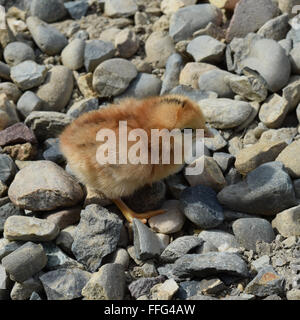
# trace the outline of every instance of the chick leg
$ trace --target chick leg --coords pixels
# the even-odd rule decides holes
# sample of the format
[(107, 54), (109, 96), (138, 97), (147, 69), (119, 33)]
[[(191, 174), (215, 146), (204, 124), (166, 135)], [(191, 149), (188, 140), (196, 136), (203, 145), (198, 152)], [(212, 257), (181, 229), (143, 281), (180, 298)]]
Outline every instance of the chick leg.
[(137, 213), (132, 210), (120, 199), (114, 199), (113, 201), (120, 210), (127, 220), (128, 221), (131, 223), (134, 218), (140, 219), (143, 223), (147, 223), (147, 219), (152, 217), (166, 212), (166, 210), (159, 210), (149, 211), (145, 213)]

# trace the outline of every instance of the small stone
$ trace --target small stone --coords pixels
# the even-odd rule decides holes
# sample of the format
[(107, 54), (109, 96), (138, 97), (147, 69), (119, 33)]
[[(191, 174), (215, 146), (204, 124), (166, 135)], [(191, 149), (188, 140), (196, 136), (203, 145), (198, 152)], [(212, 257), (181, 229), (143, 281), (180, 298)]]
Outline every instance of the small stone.
[(33, 111), (25, 120), (25, 124), (32, 130), (39, 141), (43, 141), (47, 139), (56, 137), (63, 131), (65, 127), (73, 121), (73, 118), (63, 113), (57, 112)]
[(165, 281), (165, 277), (163, 276), (156, 276), (158, 277), (146, 278), (141, 278), (130, 283), (128, 287), (128, 288), (130, 292), (131, 296), (137, 299), (142, 296), (150, 293), (150, 289), (155, 285), (159, 283), (161, 283)]
[(287, 85), (282, 91), (282, 98), (283, 98), (288, 101), (289, 111), (295, 110), (300, 101), (300, 76), (291, 76), (291, 77)]
[(128, 268), (130, 257), (129, 259), (129, 255), (126, 250), (122, 248), (118, 248), (117, 250), (110, 255), (108, 261), (106, 262), (114, 264), (119, 264), (123, 266), (125, 270)]
[(31, 3), (30, 8), (30, 12), (32, 16), (36, 16), (42, 20), (51, 23), (51, 22), (55, 22), (62, 19), (66, 14), (66, 10), (62, 1), (58, 0), (33, 0)]
[(180, 210), (180, 202), (177, 200), (167, 200), (162, 207), (162, 209), (166, 209), (166, 213), (150, 218), (148, 221), (150, 228), (156, 232), (159, 232), (165, 234), (169, 234), (177, 232), (181, 230), (183, 226), (185, 221), (185, 217)]
[(14, 83), (10, 82), (4, 82), (0, 83), (0, 95), (1, 93), (5, 93), (5, 94), (9, 100), (13, 100), (14, 103), (17, 103), (22, 94), (22, 93)]
[(19, 99), (17, 105), (17, 109), (22, 115), (25, 119), (31, 112), (35, 111), (38, 111), (43, 110), (43, 102), (36, 94), (31, 91), (27, 90), (23, 94)]
[(300, 298), (300, 289), (292, 289), (286, 293), (287, 300), (298, 300), (299, 302)]
[(180, 288), (174, 279), (169, 279), (164, 282), (164, 283), (153, 286), (150, 291), (151, 295), (151, 300), (171, 300), (178, 290)]
[(7, 195), (7, 192), (8, 188), (0, 179), (0, 198), (5, 197), (3, 196)]
[(7, 80), (11, 80), (10, 75), (10, 67), (6, 64), (2, 62), (0, 62), (0, 75), (3, 79)]
[(84, 64), (84, 60), (85, 42), (81, 39), (75, 39), (69, 43), (63, 50), (61, 54), (62, 64), (72, 70), (77, 70), (81, 68)]
[(7, 272), (8, 272), (12, 280), (19, 282), (23, 282), (30, 278), (41, 270), (46, 266), (47, 262), (47, 257), (45, 253), (41, 244), (35, 244), (31, 242), (26, 242), (26, 243), (2, 259), (2, 264)]
[(76, 79), (78, 87), (80, 91), (83, 95), (85, 98), (96, 97), (97, 95), (98, 94), (94, 91), (92, 83), (93, 75), (92, 73), (88, 73), (81, 76)]
[[(227, 146), (227, 142), (219, 132), (219, 131), (213, 128), (210, 128), (210, 130), (213, 135), (213, 137), (209, 138), (205, 138), (204, 142), (205, 148), (206, 146), (209, 150), (214, 151), (214, 152), (219, 150), (222, 149)], [(214, 158), (214, 155), (213, 156)]]
[(187, 6), (196, 4), (197, 1), (195, 0), (162, 0), (160, 6), (161, 9), (164, 14), (169, 15), (173, 14), (174, 13), (179, 9)]
[(69, 255), (71, 255), (73, 254), (71, 249), (74, 239), (74, 235), (76, 231), (76, 226), (72, 225), (60, 231), (60, 233), (56, 239), (55, 244), (59, 247), (65, 252)]
[(0, 94), (0, 130), (2, 130), (14, 124), (15, 123), (19, 122), (19, 119), (16, 111), (16, 107), (13, 102), (14, 101), (9, 100), (6, 94), (1, 93), (3, 94)]
[(5, 154), (1, 154), (0, 152), (0, 180), (4, 183), (8, 185), (11, 182), (15, 175), (17, 171), (16, 165), (15, 164), (11, 157)]
[(25, 300), (29, 299), (33, 292), (41, 292), (43, 289), (41, 282), (37, 278), (37, 276), (28, 279), (21, 283), (15, 282), (15, 283), (11, 291), (10, 296), (12, 300)]
[(264, 130), (260, 137), (260, 141), (269, 142), (279, 141), (283, 141), (289, 144), (292, 142), (297, 133), (297, 128), (282, 128), (278, 129), (274, 129)]
[(77, 118), (84, 113), (94, 110), (98, 110), (99, 108), (99, 103), (97, 98), (88, 98), (84, 99), (74, 103), (70, 108), (66, 114), (74, 118)]
[(293, 74), (299, 75), (300, 73), (300, 61), (299, 50), (300, 44), (298, 43), (297, 42), (294, 46), (294, 47), (290, 52), (290, 56), (289, 54), (292, 70)]
[(162, 250), (160, 243), (160, 241), (155, 233), (154, 233), (138, 219), (133, 219), (134, 244), (136, 254), (137, 258), (141, 260), (145, 260), (157, 257), (161, 254)]
[(223, 60), (224, 55), (224, 51), (226, 47), (227, 46), (223, 43), (209, 36), (204, 35), (202, 36), (197, 37), (191, 41), (187, 47), (187, 52), (192, 55), (194, 59), (196, 62), (219, 63)]
[(45, 22), (34, 16), (32, 16), (27, 18), (26, 23), (34, 41), (41, 50), (43, 52), (49, 55), (59, 54), (62, 50), (68, 43), (67, 38), (54, 27), (51, 25), (49, 25)]
[(39, 98), (44, 101), (43, 111), (60, 111), (66, 106), (70, 99), (72, 94), (74, 84), (72, 72), (71, 70), (64, 66), (54, 66), (49, 71), (43, 84), (38, 89), (36, 93)]
[(261, 35), (262, 37), (272, 39), (277, 41), (281, 40), (285, 38), (290, 28), (288, 21), (289, 19), (288, 14), (285, 13), (268, 21), (258, 30), (257, 34)]
[(113, 57), (115, 53), (115, 49), (114, 45), (110, 42), (108, 42), (100, 40), (90, 40), (86, 42), (84, 53), (84, 65), (87, 72), (93, 72), (97, 67), (100, 63)]
[(203, 91), (198, 89), (198, 90), (192, 88), (188, 86), (182, 85), (180, 85), (171, 90), (170, 94), (175, 94), (187, 96), (189, 99), (194, 100), (196, 103), (200, 103), (200, 101), (208, 99), (213, 99), (217, 98), (217, 94), (213, 92), (209, 92)]
[(233, 128), (238, 126), (244, 122), (250, 115), (252, 111), (252, 107), (249, 103), (242, 101), (230, 100), (232, 99), (219, 98), (221, 99), (206, 99), (201, 101), (201, 108), (203, 112), (207, 122), (211, 124), (214, 128), (225, 129)]
[(218, 201), (214, 190), (206, 186), (198, 185), (198, 186), (186, 188), (181, 194), (180, 201), (181, 199), (181, 207), (184, 214), (187, 218), (200, 228), (205, 229), (213, 228), (219, 225), (223, 222), (223, 210)]
[(86, 1), (82, 1), (76, 1), (70, 2), (72, 1), (66, 2), (64, 2), (64, 5), (70, 15), (73, 19), (78, 20), (82, 18), (82, 17), (86, 15), (89, 5)]
[(276, 128), (280, 127), (286, 116), (289, 110), (289, 106), (288, 101), (276, 94), (273, 94), (273, 95), (269, 97), (261, 107), (260, 109), (259, 116), (260, 121), (264, 123), (268, 128)]
[(273, 141), (275, 142), (267, 141), (259, 141), (259, 142), (241, 150), (236, 156), (235, 167), (241, 174), (245, 175), (247, 174), (264, 163), (270, 162), (275, 160), (282, 151), (286, 148), (287, 144), (283, 141)]
[(119, 54), (122, 58), (129, 58), (135, 54), (139, 48), (139, 41), (135, 33), (129, 29), (125, 29), (121, 31), (116, 35), (114, 43), (117, 50), (118, 50)]
[(100, 33), (99, 40), (103, 40), (102, 41), (114, 43), (115, 39), (117, 35), (117, 34), (122, 30), (116, 27), (113, 27), (106, 29)]
[(8, 65), (13, 66), (18, 64), (26, 60), (35, 60), (35, 55), (33, 50), (30, 46), (23, 42), (10, 42), (5, 48), (3, 53), (4, 57), (5, 60)]
[(220, 203), (230, 209), (236, 211), (253, 214), (270, 215), (274, 215), (286, 209), (296, 205), (295, 195), (292, 182), (289, 176), (284, 169), (283, 164), (279, 162), (270, 162), (261, 165), (248, 174), (245, 180), (232, 185), (227, 186), (220, 192), (219, 192), (217, 197)]
[(6, 256), (14, 251), (20, 247), (25, 243), (21, 241), (9, 241), (9, 240), (5, 238), (1, 238), (0, 241), (0, 260), (1, 260)]
[(255, 278), (249, 283), (245, 289), (245, 293), (252, 294), (259, 297), (265, 297), (270, 295), (277, 294), (281, 295), (283, 293), (284, 279), (284, 278), (280, 276), (276, 273), (275, 272), (271, 266), (266, 266), (261, 269), (260, 270)]
[(112, 18), (133, 16), (138, 10), (138, 8), (136, 2), (132, 0), (107, 0), (109, 1), (105, 1), (104, 11), (105, 15), (106, 15)]
[(213, 157), (213, 158), (216, 162), (223, 172), (226, 172), (233, 164), (235, 160), (235, 157), (232, 155), (228, 153), (220, 152), (214, 152)]
[(91, 278), (91, 274), (87, 272), (80, 269), (73, 268), (71, 269), (60, 269), (48, 272), (39, 277), (41, 281), (45, 290), (48, 300), (70, 300), (82, 297), (82, 292), (81, 292), (83, 288)]
[(279, 233), (285, 237), (294, 236), (299, 236), (300, 234), (300, 227), (299, 223), (300, 211), (300, 206), (296, 206), (291, 208), (290, 208), (283, 211), (277, 214), (275, 218), (272, 221), (272, 227), (278, 231)]
[(258, 272), (263, 268), (270, 265), (270, 257), (268, 255), (264, 255), (262, 256), (251, 263), (251, 268), (257, 272)]
[(137, 76), (137, 71), (135, 66), (130, 62), (124, 59), (117, 58), (107, 60), (101, 63), (96, 69), (93, 76), (93, 87), (97, 92), (99, 97), (109, 97), (118, 95), (124, 92), (129, 85), (132, 80)]
[(234, 221), (232, 226), (234, 234), (237, 240), (241, 246), (248, 250), (256, 250), (256, 241), (262, 241), (267, 243), (271, 243), (275, 239), (275, 235), (272, 228), (271, 224), (267, 220), (258, 218), (244, 218)]
[(46, 220), (55, 224), (62, 230), (71, 225), (76, 224), (80, 219), (81, 206), (77, 206), (76, 207), (72, 207), (68, 209), (61, 210), (55, 211), (51, 213), (47, 213), (43, 218), (46, 218)]
[(36, 137), (34, 135), (32, 131), (27, 126), (22, 123), (17, 123), (5, 129), (0, 132), (0, 146), (13, 145), (13, 144), (29, 142), (33, 144), (37, 143)]
[(84, 264), (89, 271), (94, 272), (100, 267), (103, 258), (116, 250), (117, 244), (120, 237), (122, 222), (120, 218), (115, 214), (100, 206), (95, 204), (91, 204), (81, 211), (81, 218), (74, 235), (74, 241), (72, 245), (72, 251), (78, 262)]
[(281, 152), (276, 159), (276, 161), (279, 161), (283, 163), (286, 169), (292, 178), (299, 178), (300, 176), (299, 154), (300, 142), (300, 140), (296, 140), (289, 145), (285, 148)]
[(238, 249), (239, 245), (235, 237), (231, 234), (223, 231), (217, 230), (204, 230), (200, 232), (198, 237), (207, 243), (211, 244), (214, 247), (221, 252), (221, 251), (225, 251), (229, 250), (233, 248)]
[(94, 273), (89, 280), (82, 290), (82, 294), (86, 300), (123, 300), (125, 292), (125, 275), (123, 265), (113, 263), (109, 263), (101, 267), (98, 272)]
[(160, 68), (165, 67), (167, 61), (170, 55), (171, 56), (175, 51), (175, 49), (173, 41), (171, 37), (166, 33), (161, 31), (159, 31), (151, 33), (145, 44), (146, 60), (151, 63), (156, 67)]
[(203, 240), (197, 237), (193, 236), (183, 236), (176, 239), (167, 246), (166, 248), (162, 253), (159, 259), (165, 263), (170, 263), (174, 262), (181, 257), (186, 254), (193, 249), (197, 247), (199, 247), (203, 244)]
[(22, 210), (15, 206), (10, 202), (7, 203), (0, 206), (0, 232), (2, 233), (4, 230), (4, 225), (6, 220), (11, 216), (15, 216), (22, 215), (24, 214), (23, 210)]

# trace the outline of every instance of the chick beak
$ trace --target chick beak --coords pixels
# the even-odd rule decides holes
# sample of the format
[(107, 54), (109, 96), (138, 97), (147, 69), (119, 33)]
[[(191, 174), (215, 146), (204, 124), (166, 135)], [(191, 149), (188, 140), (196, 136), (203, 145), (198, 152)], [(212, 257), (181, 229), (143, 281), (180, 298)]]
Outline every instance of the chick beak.
[(204, 137), (207, 138), (213, 138), (214, 136), (214, 135), (211, 130), (206, 127), (204, 129)]

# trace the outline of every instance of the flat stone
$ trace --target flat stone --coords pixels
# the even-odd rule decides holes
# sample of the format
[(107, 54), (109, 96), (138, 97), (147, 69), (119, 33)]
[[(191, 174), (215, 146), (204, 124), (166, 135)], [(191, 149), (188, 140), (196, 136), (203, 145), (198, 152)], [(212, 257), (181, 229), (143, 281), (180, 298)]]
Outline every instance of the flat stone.
[(197, 37), (190, 42), (187, 47), (187, 52), (192, 55), (194, 59), (196, 62), (219, 63), (223, 60), (224, 56), (224, 51), (226, 47), (227, 46), (223, 43), (209, 36), (204, 35), (202, 36)]
[(200, 29), (205, 27), (210, 21), (218, 25), (221, 24), (222, 18), (221, 10), (210, 4), (199, 4), (185, 7), (178, 10), (173, 14), (170, 20), (170, 26), (169, 33), (176, 43), (177, 41), (185, 40), (193, 35), (194, 32)]
[(80, 186), (75, 179), (60, 167), (51, 161), (36, 161), (19, 171), (9, 189), (8, 194), (12, 202), (21, 208), (36, 211), (46, 211), (55, 209), (61, 207), (66, 207), (74, 205), (82, 200), (83, 196), (83, 192)]
[(17, 42), (12, 42), (8, 44), (5, 48), (3, 53), (4, 57), (4, 59), (8, 65), (13, 66), (18, 64), (26, 60), (35, 60), (35, 55), (33, 50), (30, 46), (23, 42), (21, 42), (15, 41)]
[(279, 233), (285, 237), (294, 236), (299, 236), (300, 234), (300, 227), (299, 223), (300, 211), (300, 206), (296, 206), (291, 208), (290, 208), (283, 211), (277, 214), (275, 218), (272, 221), (272, 227), (278, 231)]
[(176, 278), (182, 279), (195, 277), (202, 278), (215, 275), (220, 273), (235, 276), (244, 277), (248, 277), (248, 271), (247, 266), (243, 259), (238, 256), (237, 254), (225, 252), (208, 252), (210, 253), (198, 254), (187, 254), (178, 259), (174, 264), (173, 268), (172, 273)]
[(109, 97), (118, 95), (122, 93), (126, 90), (130, 83), (137, 75), (137, 71), (135, 66), (130, 62), (124, 59), (117, 58), (107, 60), (101, 63), (96, 69), (93, 76), (93, 87), (97, 92), (99, 97)]
[(167, 200), (161, 208), (166, 210), (166, 213), (158, 215), (158, 216), (151, 217), (148, 221), (150, 228), (156, 232), (162, 233), (165, 234), (171, 234), (177, 232), (181, 230), (183, 226), (185, 221), (185, 217), (180, 210), (180, 202), (177, 200)]
[(64, 18), (67, 12), (62, 1), (58, 0), (33, 0), (31, 3), (30, 8), (30, 12), (32, 16), (36, 16), (42, 20), (51, 23), (51, 22), (55, 22)]
[(26, 23), (34, 41), (41, 50), (43, 52), (49, 55), (59, 54), (62, 50), (68, 43), (67, 38), (53, 26), (49, 25), (45, 22), (34, 16), (31, 16), (26, 19)]
[(44, 82), (38, 89), (36, 93), (39, 98), (44, 101), (43, 111), (61, 111), (68, 103), (71, 97), (73, 90), (74, 83), (73, 78), (72, 71), (64, 66), (54, 66), (49, 71)]
[(41, 244), (35, 244), (31, 242), (26, 242), (26, 243), (11, 253), (6, 256), (2, 259), (2, 264), (7, 272), (9, 273), (11, 279), (18, 282), (23, 282), (30, 278), (41, 270), (46, 266), (47, 262), (47, 257), (45, 253)]
[(137, 219), (133, 219), (134, 246), (137, 258), (141, 260), (145, 260), (157, 257), (161, 254), (162, 250), (162, 248), (159, 240), (156, 234), (139, 220)]
[(101, 62), (113, 58), (115, 54), (115, 48), (113, 44), (113, 43), (100, 40), (90, 40), (86, 42), (84, 53), (84, 65), (87, 72), (93, 72)]
[(70, 300), (78, 298), (82, 296), (81, 292), (83, 288), (89, 280), (91, 276), (91, 274), (87, 272), (80, 269), (72, 268), (74, 269), (61, 269), (48, 272), (39, 277), (41, 281), (45, 290), (48, 300)]
[(265, 297), (270, 295), (277, 294), (281, 295), (283, 293), (284, 287), (284, 278), (276, 273), (272, 267), (268, 266), (261, 268), (256, 277), (247, 285), (245, 289), (245, 293), (252, 294), (253, 294), (258, 297)]
[(109, 1), (105, 1), (104, 10), (105, 15), (106, 15), (112, 18), (133, 16), (138, 10), (138, 8), (136, 2), (132, 0), (107, 0)]
[(256, 250), (256, 241), (262, 241), (267, 243), (271, 243), (275, 239), (275, 235), (271, 225), (267, 220), (258, 218), (242, 218), (234, 221), (232, 226), (234, 234), (237, 240), (241, 246), (248, 250)]
[(180, 198), (181, 202), (182, 210), (186, 217), (196, 225), (201, 228), (204, 229), (214, 228), (222, 223), (224, 218), (223, 215), (223, 210), (218, 201), (214, 190), (206, 186), (198, 185), (198, 186), (186, 188), (186, 189), (182, 191)]
[(119, 264), (112, 263), (108, 263), (101, 267), (98, 272), (92, 274), (91, 278), (87, 283), (82, 290), (82, 294), (86, 300), (123, 300), (125, 292), (125, 275), (123, 266)]
[[(278, 9), (276, 5), (270, 0), (259, 0), (254, 2), (247, 0), (240, 0), (236, 6), (231, 22), (227, 31), (226, 39), (229, 43), (234, 37), (238, 37), (242, 38), (248, 34), (248, 33), (257, 31), (261, 27), (268, 21), (277, 15)], [(247, 21), (247, 23), (244, 22)]]
[(32, 130), (39, 141), (43, 141), (49, 138), (57, 137), (64, 129), (65, 127), (73, 121), (73, 118), (63, 113), (57, 112), (33, 111), (25, 120), (25, 124)]
[(217, 197), (220, 203), (229, 209), (246, 213), (258, 214), (270, 216), (270, 215), (274, 215), (286, 209), (296, 205), (296, 200), (292, 182), (289, 176), (284, 169), (283, 164), (279, 162), (270, 162), (261, 165), (252, 171), (247, 175), (246, 179), (241, 182), (226, 187), (219, 193)]
[(206, 99), (201, 101), (201, 108), (203, 112), (207, 122), (211, 124), (214, 128), (225, 129), (233, 128), (238, 126), (244, 122), (250, 115), (252, 111), (252, 108), (249, 103), (243, 101), (239, 101), (223, 98), (218, 99)]
[(159, 259), (165, 263), (170, 263), (174, 262), (181, 257), (186, 254), (193, 249), (202, 245), (203, 244), (203, 240), (197, 237), (193, 236), (183, 236), (176, 239), (168, 245), (162, 253)]
[(27, 90), (23, 94), (19, 99), (17, 105), (17, 109), (22, 115), (25, 119), (31, 112), (35, 111), (38, 111), (43, 110), (43, 102), (36, 94), (31, 91)]
[(299, 178), (300, 176), (299, 154), (300, 142), (300, 140), (296, 140), (289, 145), (281, 151), (281, 152), (276, 159), (276, 161), (279, 161), (283, 163), (286, 169), (292, 178)]
[(61, 54), (62, 64), (72, 70), (77, 70), (81, 68), (84, 64), (85, 40), (84, 42), (82, 39), (75, 39), (69, 43), (63, 50)]
[(109, 254), (115, 251), (120, 237), (122, 222), (120, 218), (115, 214), (100, 206), (95, 204), (91, 204), (81, 211), (81, 218), (74, 235), (74, 241), (72, 245), (72, 251), (78, 262), (84, 264), (89, 271), (94, 272), (100, 267), (103, 258)]
[(7, 203), (0, 206), (0, 232), (2, 232), (4, 231), (4, 227), (5, 221), (9, 218), (7, 217), (14, 216), (22, 215), (24, 214), (23, 210), (19, 209), (18, 207), (14, 206), (14, 204), (10, 202)]
[(245, 175), (260, 166), (261, 164), (269, 162), (274, 161), (278, 156), (286, 147), (287, 143), (283, 141), (276, 141), (272, 142), (263, 140), (241, 150), (236, 156), (235, 167), (241, 174)]

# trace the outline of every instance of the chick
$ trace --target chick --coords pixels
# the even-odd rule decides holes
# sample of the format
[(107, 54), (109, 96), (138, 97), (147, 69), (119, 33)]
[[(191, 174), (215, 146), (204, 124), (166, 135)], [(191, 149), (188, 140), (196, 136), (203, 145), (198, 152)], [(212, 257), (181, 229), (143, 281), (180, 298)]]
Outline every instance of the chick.
[[(198, 105), (186, 97), (177, 95), (166, 95), (158, 97), (153, 97), (140, 100), (131, 98), (123, 100), (117, 105), (113, 104), (102, 109), (83, 114), (67, 127), (60, 136), (60, 147), (71, 169), (82, 183), (101, 192), (115, 203), (130, 223), (133, 218), (139, 218), (145, 223), (147, 218), (166, 212), (162, 209), (139, 214), (129, 208), (120, 198), (130, 195), (143, 186), (163, 179), (177, 172), (182, 168), (182, 164), (174, 164), (174, 144), (170, 143), (170, 164), (163, 164), (161, 160), (162, 156), (162, 145), (160, 140), (159, 149), (159, 163), (151, 165), (151, 129), (166, 129), (170, 131), (176, 128), (181, 129), (187, 128), (198, 129), (204, 129), (205, 136), (210, 136), (210, 131), (205, 125), (205, 119)], [(139, 163), (135, 164), (128, 162), (122, 165), (118, 162), (114, 164), (108, 163), (100, 164), (96, 155), (99, 149), (105, 142), (96, 140), (97, 134), (101, 129), (109, 129), (116, 133), (116, 156), (120, 156), (122, 134), (119, 138), (120, 128), (119, 121), (127, 121), (127, 139), (132, 129), (143, 129), (148, 139), (140, 139), (140, 145), (148, 151), (147, 163)], [(127, 141), (127, 151), (137, 142)]]

